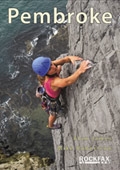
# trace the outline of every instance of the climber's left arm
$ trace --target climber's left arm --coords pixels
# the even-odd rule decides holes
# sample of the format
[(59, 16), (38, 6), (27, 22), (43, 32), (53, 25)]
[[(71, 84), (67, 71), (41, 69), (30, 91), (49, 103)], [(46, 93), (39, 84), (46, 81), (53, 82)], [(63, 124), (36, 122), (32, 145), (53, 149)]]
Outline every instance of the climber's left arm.
[(79, 60), (83, 60), (83, 59), (77, 56), (66, 56), (66, 57), (52, 61), (53, 64), (58, 65), (62, 65), (66, 63), (69, 63), (70, 62), (74, 64), (74, 62)]

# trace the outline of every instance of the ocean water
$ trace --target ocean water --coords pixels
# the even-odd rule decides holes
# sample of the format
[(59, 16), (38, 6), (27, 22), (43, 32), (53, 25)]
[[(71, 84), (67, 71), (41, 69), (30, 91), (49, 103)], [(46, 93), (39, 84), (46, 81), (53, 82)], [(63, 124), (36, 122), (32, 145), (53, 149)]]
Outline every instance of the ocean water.
[[(17, 1), (9, 0), (3, 0), (5, 1), (0, 0), (0, 73), (1, 77), (4, 73), (4, 75), (8, 74), (9, 69), (8, 65), (9, 65), (13, 57), (13, 54), (10, 54), (9, 51), (10, 47), (14, 48), (14, 44), (13, 43), (15, 40), (15, 38), (22, 34), (23, 38), (24, 36), (24, 35), (30, 32), (30, 30), (35, 30), (32, 32), (32, 36), (35, 36), (40, 34), (42, 30), (41, 31), (41, 26), (43, 29), (44, 25), (45, 24), (33, 24), (33, 13), (36, 12), (49, 12), (51, 15), (51, 19), (53, 15), (53, 8), (56, 7), (57, 7), (58, 11), (65, 12), (66, 10), (65, 8), (66, 4), (66, 0), (23, 0), (15, 0)], [(21, 14), (24, 12), (29, 12), (31, 15), (31, 23), (29, 24), (25, 24), (21, 23), (20, 19), (20, 15), (15, 19), (13, 21), (10, 25), (8, 22), (8, 9), (11, 8), (16, 8), (18, 9), (20, 14)], [(51, 23), (52, 25), (52, 20)]]
[[(34, 47), (37, 43), (38, 37), (42, 35), (43, 34), (49, 34), (50, 29), (51, 25), (54, 25), (52, 21), (53, 17), (53, 8), (55, 7), (60, 11), (64, 13), (66, 13), (66, 5), (67, 1), (65, 0), (15, 0), (17, 1), (10, 0), (6, 0), (2, 1), (2, 0), (0, 2), (0, 86), (2, 89), (6, 87), (6, 83), (8, 83), (17, 77), (20, 73), (20, 65), (24, 64), (25, 59), (27, 63), (32, 57), (33, 52), (31, 48), (31, 52), (30, 50), (28, 54), (26, 54), (25, 48), (25, 42), (29, 40), (32, 44)], [(51, 17), (51, 21), (50, 25), (45, 23), (41, 24), (39, 22), (36, 24), (33, 23), (33, 13), (36, 12), (49, 12), (49, 13)], [(11, 24), (8, 23), (8, 9), (10, 8), (15, 8), (19, 10), (19, 16), (13, 20)], [(23, 12), (28, 12), (32, 15), (31, 16), (30, 24), (23, 24), (20, 19), (20, 17)], [(57, 31), (53, 26), (52, 31), (57, 34)]]
[[(35, 76), (32, 70), (31, 65), (32, 61), (36, 56), (41, 54), (42, 47), (49, 45), (49, 39), (54, 35), (58, 33), (58, 25), (53, 24), (53, 8), (56, 7), (58, 11), (62, 12), (66, 15), (66, 8), (67, 0), (14, 0), (16, 1), (10, 0), (3, 0), (5, 1), (0, 0), (0, 112), (1, 110), (0, 117), (0, 148), (7, 140), (7, 147), (10, 143), (10, 145), (17, 149), (19, 141), (20, 139), (21, 141), (25, 138), (24, 130), (27, 129), (29, 134), (34, 132), (30, 132), (29, 126), (32, 124), (29, 118), (29, 116), (21, 115), (18, 110), (20, 110), (21, 107), (27, 110), (30, 104), (33, 107), (37, 106), (36, 101), (34, 103), (35, 85)], [(35, 24), (33, 22), (33, 12), (49, 12), (51, 19), (51, 23), (49, 24), (46, 23), (42, 24), (39, 23)], [(19, 10), (19, 15), (10, 25), (8, 22), (8, 8), (15, 8)], [(30, 12), (31, 16), (30, 24), (23, 24), (20, 19), (20, 17), (23, 12)], [(10, 128), (14, 123), (14, 132), (13, 136), (22, 136), (21, 138), (17, 137), (13, 146), (13, 140), (12, 136), (8, 138), (7, 136), (11, 133)], [(16, 135), (15, 126), (19, 129), (20, 134)], [(28, 141), (32, 141), (31, 137)], [(36, 142), (40, 143), (39, 142), (36, 138)], [(26, 148), (28, 146), (26, 143)], [(34, 129), (33, 127), (30, 129)]]

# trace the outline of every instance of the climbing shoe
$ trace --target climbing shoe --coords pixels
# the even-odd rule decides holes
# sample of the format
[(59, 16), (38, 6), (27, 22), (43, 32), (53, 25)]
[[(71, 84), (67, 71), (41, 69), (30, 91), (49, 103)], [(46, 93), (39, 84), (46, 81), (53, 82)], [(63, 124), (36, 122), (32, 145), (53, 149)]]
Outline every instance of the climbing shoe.
[(61, 129), (62, 128), (62, 124), (54, 124), (52, 128), (50, 129)]
[[(62, 124), (60, 124), (56, 123), (58, 124), (53, 124), (53, 125), (50, 129), (61, 129), (62, 128)], [(48, 125), (46, 126), (49, 128)]]

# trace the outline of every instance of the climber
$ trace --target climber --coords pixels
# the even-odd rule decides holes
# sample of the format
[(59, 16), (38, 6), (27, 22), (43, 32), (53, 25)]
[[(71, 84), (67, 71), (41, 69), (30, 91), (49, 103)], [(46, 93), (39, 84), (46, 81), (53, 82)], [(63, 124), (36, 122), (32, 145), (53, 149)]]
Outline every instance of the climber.
[[(59, 96), (62, 88), (66, 87), (72, 84), (78, 79), (80, 75), (84, 73), (87, 69), (91, 68), (91, 67), (88, 60), (84, 60), (81, 58), (77, 56), (67, 56), (61, 59), (56, 59), (58, 60), (51, 61), (51, 58), (41, 56), (33, 60), (32, 66), (33, 70), (37, 75), (37, 77), (40, 83), (40, 86), (43, 86), (45, 90), (45, 94), (47, 95), (48, 102), (47, 100), (47, 106), (44, 107), (48, 107), (49, 105), (49, 116), (48, 127), (52, 129), (62, 128), (60, 124), (54, 124), (54, 123), (56, 119), (56, 112), (58, 111), (59, 105)], [(71, 75), (66, 78), (60, 78), (59, 76), (60, 70), (61, 72), (61, 67), (63, 64), (71, 62), (73, 65), (76, 60), (80, 60), (82, 61), (81, 64), (77, 70)], [(36, 95), (38, 97), (40, 97), (37, 90)]]

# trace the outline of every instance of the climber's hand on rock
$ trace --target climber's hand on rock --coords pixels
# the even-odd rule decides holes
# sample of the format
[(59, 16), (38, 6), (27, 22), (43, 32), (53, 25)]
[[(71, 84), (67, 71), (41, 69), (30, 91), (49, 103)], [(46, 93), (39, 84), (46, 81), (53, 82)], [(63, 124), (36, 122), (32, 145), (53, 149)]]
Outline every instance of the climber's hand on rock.
[(84, 60), (80, 57), (76, 56), (69, 56), (69, 58), (72, 64), (76, 63), (75, 62), (75, 61), (79, 61), (80, 59), (80, 61)]
[(82, 60), (79, 70), (80, 68), (81, 73), (84, 73), (87, 69), (91, 68), (90, 63), (90, 61), (88, 60), (84, 60), (83, 62)]

